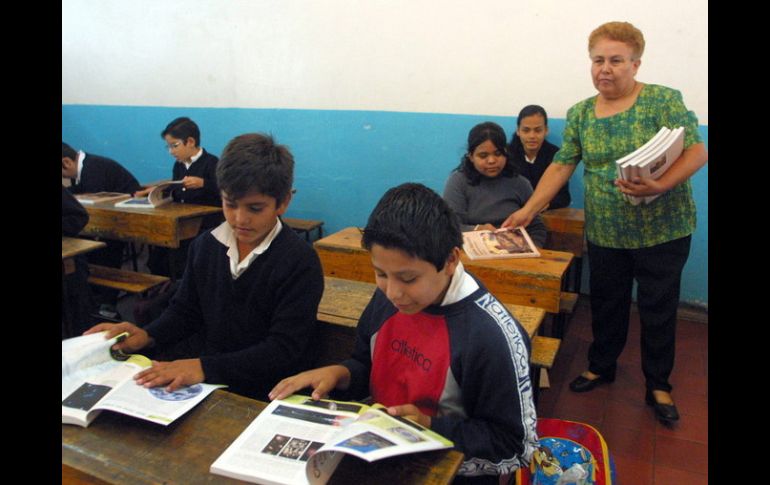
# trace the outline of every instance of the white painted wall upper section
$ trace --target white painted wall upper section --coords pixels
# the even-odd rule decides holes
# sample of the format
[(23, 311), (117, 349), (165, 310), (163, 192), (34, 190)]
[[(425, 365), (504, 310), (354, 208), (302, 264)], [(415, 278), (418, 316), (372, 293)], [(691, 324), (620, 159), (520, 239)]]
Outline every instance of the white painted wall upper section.
[(595, 93), (589, 74), (587, 38), (592, 29), (609, 20), (628, 20), (643, 31), (647, 44), (637, 80), (681, 89), (687, 105), (697, 113), (700, 124), (708, 124), (708, 63), (707, 0), (539, 0), (535, 3), (512, 0), (216, 0), (62, 0), (62, 100), (64, 104), (371, 110), (500, 115), (515, 116), (524, 104), (542, 103), (553, 117), (564, 117), (570, 105)]

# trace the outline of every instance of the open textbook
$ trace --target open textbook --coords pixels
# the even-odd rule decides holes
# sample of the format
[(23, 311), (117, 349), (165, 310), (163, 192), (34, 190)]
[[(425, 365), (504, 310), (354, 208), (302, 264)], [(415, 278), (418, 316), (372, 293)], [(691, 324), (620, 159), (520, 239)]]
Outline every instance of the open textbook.
[(196, 384), (168, 392), (163, 387), (145, 388), (135, 383), (132, 376), (152, 364), (150, 360), (140, 355), (128, 355), (112, 350), (112, 345), (126, 337), (127, 332), (107, 340), (103, 332), (62, 340), (62, 423), (71, 424), (87, 427), (102, 410), (109, 410), (165, 425), (169, 424), (184, 414), (222, 385)]
[(182, 180), (176, 180), (163, 182), (156, 185), (152, 188), (147, 197), (135, 197), (117, 203), (114, 207), (135, 208), (153, 208), (161, 206), (172, 201), (172, 191), (175, 185), (183, 184)]
[(523, 226), (513, 228), (505, 228), (494, 230), (486, 230), (463, 232), (463, 249), (470, 259), (474, 260), (481, 259), (499, 259), (508, 258), (539, 257), (540, 253)]
[[(672, 129), (663, 126), (654, 136), (639, 148), (616, 161), (618, 177), (624, 180), (632, 180), (637, 177), (656, 179), (660, 178), (681, 154), (684, 146), (684, 127)], [(624, 194), (625, 199), (634, 205), (642, 203), (648, 204), (657, 198), (660, 194), (649, 196), (640, 197)]]
[(130, 198), (132, 196), (126, 193), (112, 192), (97, 192), (93, 193), (89, 193), (75, 194), (74, 196), (82, 205), (91, 205), (103, 202), (115, 202)]
[(212, 473), (256, 483), (274, 485), (326, 484), (344, 455), (349, 454), (370, 462), (392, 456), (453, 447), (453, 443), (432, 431), (404, 418), (389, 416), (382, 405), (368, 406), (360, 403), (325, 400), (314, 401), (308, 396), (292, 395), (285, 399), (272, 401), (218, 458), (209, 468)]

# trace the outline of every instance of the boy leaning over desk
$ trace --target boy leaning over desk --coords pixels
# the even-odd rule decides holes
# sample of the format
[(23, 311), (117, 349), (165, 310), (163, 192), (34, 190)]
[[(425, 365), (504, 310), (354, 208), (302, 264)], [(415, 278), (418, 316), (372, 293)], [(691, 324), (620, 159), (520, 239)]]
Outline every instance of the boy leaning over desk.
[(370, 395), (374, 401), (387, 406), (390, 414), (408, 417), (450, 439), (466, 457), (455, 483), (498, 483), (499, 476), (528, 465), (536, 444), (536, 414), (529, 375), (530, 342), (527, 333), (498, 300), (473, 276), (465, 270), (460, 260), (461, 234), (459, 220), (439, 195), (421, 184), (404, 184), (388, 191), (374, 209), (363, 232), (362, 244), (370, 251), (378, 288), (360, 318), (353, 356), (342, 363), (300, 373), (279, 382), (268, 397), (279, 399), (312, 386), (312, 399), (320, 399), (332, 391), (342, 391), (337, 397), (344, 399), (361, 399)]
[(315, 355), (311, 345), (317, 333), (317, 308), (323, 292), (323, 276), (319, 258), (313, 248), (280, 221), (291, 200), (294, 160), (288, 149), (262, 134), (244, 134), (228, 142), (217, 168), (217, 182), (221, 192), (225, 222), (197, 237), (191, 245), (186, 267), (179, 287), (166, 310), (146, 327), (140, 328), (129, 322), (114, 324), (103, 323), (89, 329), (86, 334), (108, 330), (106, 339), (125, 331), (130, 336), (113, 347), (130, 353), (147, 348), (157, 360), (152, 367), (135, 375), (136, 382), (147, 387), (166, 386), (170, 392), (182, 386), (203, 382), (229, 385), (230, 391), (266, 401), (268, 391), (282, 378), (309, 368)]

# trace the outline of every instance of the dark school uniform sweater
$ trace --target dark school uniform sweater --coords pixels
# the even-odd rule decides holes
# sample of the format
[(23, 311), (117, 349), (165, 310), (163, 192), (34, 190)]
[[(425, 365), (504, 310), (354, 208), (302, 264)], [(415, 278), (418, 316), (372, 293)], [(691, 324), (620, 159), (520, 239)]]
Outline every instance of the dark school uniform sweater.
[(80, 181), (76, 185), (74, 178), (70, 187), (70, 191), (74, 194), (102, 192), (100, 191), (126, 193), (132, 194), (141, 188), (140, 184), (134, 176), (125, 168), (117, 162), (108, 158), (96, 155), (86, 153), (80, 175)]
[(522, 327), (497, 299), (475, 277), (480, 288), (457, 302), (444, 306), (432, 305), (416, 315), (401, 314), (378, 288), (358, 322), (355, 348), (352, 358), (341, 363), (352, 372), (348, 396), (359, 399), (370, 394), (374, 401), (387, 405), (416, 404), (424, 414), (432, 416), (431, 428), (452, 441), (466, 456), (458, 474), (469, 476), (505, 474), (528, 464), (536, 443), (536, 416), (529, 373), (530, 340)]
[(172, 180), (181, 180), (187, 176), (199, 177), (204, 179), (204, 187), (197, 189), (186, 189), (182, 187), (175, 186), (172, 191), (174, 201), (181, 203), (200, 204), (200, 205), (221, 206), (221, 199), (216, 180), (216, 166), (219, 160), (215, 155), (209, 153), (204, 149), (202, 154), (195, 162), (190, 165), (189, 169), (181, 162), (175, 162), (172, 172)]
[(267, 393), (281, 379), (310, 368), (314, 360), (313, 346), (317, 330), (317, 308), (323, 292), (324, 281), (320, 261), (314, 249), (285, 225), (265, 252), (257, 257), (237, 279), (232, 278), (227, 246), (219, 242), (209, 231), (197, 237), (190, 246), (185, 272), (178, 289), (164, 313), (145, 328), (160, 347), (169, 346), (196, 334), (200, 336), (202, 348), (200, 358), (207, 383), (228, 385), (230, 391), (267, 401)]
[[(544, 139), (543, 144), (536, 157), (534, 162), (530, 163), (526, 161), (524, 151), (520, 143), (511, 148), (511, 157), (521, 175), (528, 179), (534, 189), (537, 185), (545, 171), (552, 161), (555, 154), (560, 148)], [(556, 209), (569, 206), (571, 199), (569, 188), (569, 180), (560, 189), (550, 202), (548, 209)]]

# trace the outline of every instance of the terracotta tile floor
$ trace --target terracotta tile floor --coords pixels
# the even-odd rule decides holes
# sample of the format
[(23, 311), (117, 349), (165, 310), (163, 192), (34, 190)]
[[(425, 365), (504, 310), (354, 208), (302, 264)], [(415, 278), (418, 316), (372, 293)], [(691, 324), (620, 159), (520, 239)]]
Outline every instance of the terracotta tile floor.
[(582, 295), (569, 324), (553, 369), (549, 372), (550, 388), (541, 389), (538, 411), (539, 416), (561, 418), (589, 423), (601, 432), (615, 461), (618, 481), (624, 485), (708, 484), (708, 367), (708, 327), (707, 323), (678, 320), (676, 360), (671, 382), (674, 389), (672, 393), (682, 419), (671, 429), (658, 423), (651, 408), (644, 403), (644, 380), (641, 368), (639, 344), (639, 319), (636, 310), (632, 311), (628, 342), (620, 359), (615, 382), (582, 394), (574, 393), (568, 389), (569, 382), (587, 367), (587, 352), (591, 339), (590, 312), (587, 296)]

